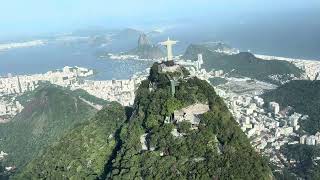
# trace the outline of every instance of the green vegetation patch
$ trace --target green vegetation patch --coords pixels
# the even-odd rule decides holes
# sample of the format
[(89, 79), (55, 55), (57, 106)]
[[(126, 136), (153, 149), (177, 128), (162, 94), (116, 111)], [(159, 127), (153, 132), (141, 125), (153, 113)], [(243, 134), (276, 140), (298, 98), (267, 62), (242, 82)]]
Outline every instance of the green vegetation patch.
[(247, 52), (242, 52), (238, 54), (230, 55), (221, 54), (216, 52), (209, 48), (205, 45), (195, 45), (193, 44), (188, 47), (184, 55), (184, 58), (189, 59), (196, 60), (198, 54), (203, 54), (204, 63), (204, 67), (207, 71), (211, 71), (212, 69), (221, 70), (234, 76), (243, 76), (277, 84), (279, 84), (279, 81), (276, 81), (269, 77), (272, 75), (282, 75), (281, 80), (288, 80), (292, 79), (289, 75), (294, 73), (295, 77), (300, 77), (303, 71), (301, 70), (291, 63), (284, 61), (272, 60), (268, 60), (268, 61), (257, 58), (252, 54)]
[(23, 171), (23, 172), (16, 177), (18, 179), (66, 179), (94, 179), (103, 173), (106, 163), (112, 154), (114, 147), (115, 149), (116, 141), (114, 136), (117, 128), (119, 128), (126, 119), (125, 109), (119, 103), (112, 103), (97, 113), (93, 119), (84, 123), (77, 125), (78, 126), (65, 135), (58, 141), (46, 149), (43, 154), (32, 161)]
[(293, 107), (295, 111), (302, 114), (309, 115), (309, 119), (300, 122), (302, 129), (309, 133), (314, 135), (316, 133), (320, 131), (320, 118), (319, 120), (320, 114), (320, 81), (314, 81), (300, 80), (298, 81), (292, 81), (279, 87), (276, 89), (266, 93), (263, 96), (266, 102), (274, 101), (279, 103), (283, 107), (289, 106)]
[[(154, 66), (151, 70), (149, 80), (143, 81), (137, 92), (134, 108), (134, 112), (129, 122), (122, 127), (120, 138), (121, 145), (110, 167), (105, 173), (107, 178), (114, 179), (212, 179), (216, 178), (223, 179), (271, 179), (272, 175), (267, 163), (259, 154), (255, 152), (246, 136), (241, 130), (234, 119), (221, 98), (217, 96), (213, 88), (206, 82), (196, 78), (184, 79), (179, 79), (179, 84), (176, 88), (176, 93), (173, 98), (170, 92), (170, 83), (164, 74), (159, 73)], [(210, 111), (200, 116), (201, 121), (197, 129), (190, 129), (191, 123), (166, 123), (172, 116), (173, 112), (196, 103), (201, 103), (210, 105)], [(145, 143), (149, 150), (142, 150), (141, 137), (145, 137)], [(183, 134), (178, 137), (174, 136), (172, 133), (175, 128)], [(150, 83), (157, 87), (150, 91)]]
[[(92, 100), (94, 98), (87, 94), (82, 92), (81, 94), (50, 84), (45, 84), (34, 91), (26, 94), (18, 98), (24, 106), (23, 111), (14, 117), (14, 119), (8, 123), (4, 124), (0, 124), (0, 135), (1, 139), (0, 144), (0, 149), (8, 153), (8, 165), (13, 165), (17, 166), (18, 170), (31, 160), (48, 145), (54, 142), (76, 125), (77, 124), (88, 120), (98, 111), (78, 97), (82, 95), (84, 99)], [(102, 102), (100, 99), (98, 103)]]

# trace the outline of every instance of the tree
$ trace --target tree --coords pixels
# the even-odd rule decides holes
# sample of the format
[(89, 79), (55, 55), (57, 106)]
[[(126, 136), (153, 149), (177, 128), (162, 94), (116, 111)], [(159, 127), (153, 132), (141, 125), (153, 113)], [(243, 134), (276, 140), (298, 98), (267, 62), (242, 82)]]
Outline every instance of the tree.
[(145, 124), (146, 128), (150, 130), (151, 129), (155, 128), (159, 126), (159, 123), (156, 116), (152, 114), (151, 115), (150, 114), (146, 120), (145, 119)]
[(172, 113), (174, 113), (174, 111), (182, 108), (183, 104), (180, 102), (182, 101), (180, 101), (175, 98), (172, 97), (170, 98), (166, 101), (164, 107), (165, 105), (165, 111), (166, 109), (165, 115), (167, 116), (171, 116)]
[(5, 170), (5, 168), (0, 160), (0, 180), (5, 180), (9, 179), (9, 177)]
[(179, 123), (178, 124), (178, 131), (181, 133), (188, 133), (190, 131), (191, 127), (191, 123), (189, 122), (184, 121)]

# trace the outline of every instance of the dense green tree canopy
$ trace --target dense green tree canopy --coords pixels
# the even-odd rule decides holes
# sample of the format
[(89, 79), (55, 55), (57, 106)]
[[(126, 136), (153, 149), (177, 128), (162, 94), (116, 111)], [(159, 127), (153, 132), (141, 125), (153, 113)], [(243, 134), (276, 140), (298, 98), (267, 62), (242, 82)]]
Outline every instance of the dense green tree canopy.
[(289, 161), (296, 161), (296, 163), (287, 163), (287, 167), (286, 168), (289, 174), (293, 175), (296, 177), (300, 177), (304, 179), (319, 179), (320, 175), (320, 167), (319, 165), (320, 161), (316, 158), (320, 156), (320, 148), (316, 146), (310, 146), (302, 144), (296, 144), (294, 145), (287, 145), (282, 147), (281, 150), (288, 160)]
[[(157, 62), (152, 68), (148, 80), (143, 81), (137, 91), (132, 113), (128, 117), (121, 106), (109, 106), (99, 112), (93, 120), (78, 126), (73, 130), (47, 149), (42, 155), (30, 163), (24, 171), (16, 177), (31, 178), (70, 179), (185, 179), (272, 179), (272, 174), (267, 162), (252, 148), (248, 139), (238, 126), (221, 98), (215, 92), (210, 84), (195, 77), (187, 78), (187, 74), (183, 68), (181, 72), (169, 73), (162, 73), (158, 68)], [(201, 121), (196, 127), (191, 128), (191, 124), (186, 122), (176, 123), (174, 117), (174, 111), (199, 103), (209, 106), (209, 111), (203, 114), (195, 116)], [(174, 97), (171, 92), (170, 83), (172, 76), (180, 77)]]
[[(272, 175), (266, 161), (264, 160), (254, 151), (245, 135), (237, 125), (221, 98), (217, 96), (213, 88), (206, 82), (195, 78), (185, 79), (183, 78), (179, 80), (179, 84), (176, 88), (176, 95), (172, 97), (170, 91), (170, 83), (165, 74), (160, 73), (154, 65), (151, 70), (149, 79), (142, 83), (138, 90), (134, 107), (135, 111), (130, 121), (121, 130), (121, 147), (118, 151), (110, 169), (106, 172), (108, 178), (117, 179), (209, 179), (217, 178), (222, 179), (271, 179)], [(192, 130), (190, 123), (166, 123), (166, 119), (170, 118), (173, 112), (195, 103), (204, 103), (210, 105), (210, 111), (204, 114), (200, 117), (201, 121), (197, 129)], [(150, 150), (142, 150), (142, 146), (140, 137), (146, 133), (146, 144)], [(175, 128), (184, 134), (180, 137), (176, 137), (171, 133)], [(153, 84), (157, 87), (150, 91), (148, 85)]]
[(31, 160), (48, 145), (59, 139), (64, 134), (74, 127), (74, 125), (89, 120), (97, 111), (97, 110), (82, 100), (83, 99), (97, 104), (106, 105), (105, 101), (90, 95), (84, 91), (73, 91), (57, 86), (49, 84), (43, 84), (37, 89), (18, 97), (18, 100), (22, 103), (24, 107), (23, 111), (15, 116), (13, 120), (5, 124), (0, 124), (0, 135), (1, 139), (0, 144), (0, 149), (8, 153), (9, 154), (8, 159), (9, 164), (17, 166), (18, 170)]
[(87, 179), (94, 179), (103, 173), (106, 163), (111, 156), (116, 145), (115, 134), (117, 128), (119, 128), (126, 119), (125, 109), (119, 103), (111, 103), (102, 110), (97, 113), (91, 120), (77, 125), (74, 129), (65, 135), (57, 142), (47, 148), (42, 155), (35, 159), (25, 168), (23, 172), (16, 177), (18, 179), (82, 179), (85, 177)]

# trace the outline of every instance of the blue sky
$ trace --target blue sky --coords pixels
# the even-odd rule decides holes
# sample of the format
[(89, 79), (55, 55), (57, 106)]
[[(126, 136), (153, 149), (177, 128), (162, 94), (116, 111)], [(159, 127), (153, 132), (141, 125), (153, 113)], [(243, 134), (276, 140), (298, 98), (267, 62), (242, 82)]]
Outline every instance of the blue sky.
[(166, 22), (170, 23), (185, 19), (198, 20), (196, 19), (208, 20), (213, 19), (223, 21), (228, 19), (229, 16), (234, 17), (258, 14), (283, 14), (287, 12), (298, 12), (296, 13), (315, 11), (320, 11), (320, 0), (113, 0), (115, 1), (107, 0), (1, 0), (0, 5), (0, 37), (15, 35), (31, 34), (64, 31), (71, 31), (82, 27), (91, 26), (118, 27), (141, 25), (152, 22), (155, 24)]

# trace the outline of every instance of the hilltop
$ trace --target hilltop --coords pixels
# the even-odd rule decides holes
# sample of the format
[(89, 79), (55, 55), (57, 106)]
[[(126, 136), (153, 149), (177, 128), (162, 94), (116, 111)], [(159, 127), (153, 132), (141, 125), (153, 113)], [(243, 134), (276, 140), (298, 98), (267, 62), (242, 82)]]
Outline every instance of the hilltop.
[(131, 28), (126, 28), (122, 30), (121, 30), (115, 34), (113, 38), (118, 40), (121, 39), (130, 39), (132, 40), (138, 38), (141, 33), (141, 31)]
[(271, 172), (264, 160), (253, 150), (246, 136), (237, 125), (231, 114), (228, 110), (222, 99), (216, 94), (213, 88), (206, 82), (194, 77), (188, 79), (188, 72), (182, 67), (168, 63), (167, 66), (163, 64), (154, 64), (151, 69), (149, 79), (143, 82), (137, 92), (133, 114), (129, 122), (121, 129), (120, 138), (120, 146), (115, 158), (106, 173), (106, 177), (114, 179), (132, 179), (136, 178), (149, 179), (210, 179), (214, 178), (225, 179), (235, 178), (236, 179), (271, 179)]
[(195, 77), (190, 77), (186, 69), (171, 62), (161, 63), (156, 63), (152, 66), (148, 79), (142, 82), (136, 93), (135, 103), (131, 111), (126, 111), (120, 105), (110, 106), (99, 112), (89, 123), (79, 126), (46, 150), (44, 154), (30, 163), (17, 178), (65, 178), (116, 179), (234, 179), (272, 179), (272, 174), (267, 162), (259, 154), (255, 152), (246, 136), (239, 127), (221, 98), (215, 92), (214, 88), (210, 84)]
[(49, 84), (44, 84), (32, 92), (27, 93), (17, 98), (22, 104), (25, 107), (22, 112), (16, 115), (13, 120), (5, 124), (0, 124), (0, 135), (1, 139), (0, 144), (0, 149), (8, 153), (8, 165), (15, 166), (19, 169), (29, 162), (42, 151), (45, 147), (61, 137), (64, 133), (68, 132), (75, 124), (83, 122), (87, 120), (95, 114), (98, 110), (90, 104), (88, 102), (95, 104), (106, 105), (105, 101), (94, 97), (81, 90), (73, 91), (57, 86)]
[(153, 45), (147, 36), (147, 35), (142, 33), (139, 38), (138, 42), (138, 46), (134, 49), (126, 53), (129, 54), (133, 54), (139, 56), (140, 59), (156, 59), (164, 57), (164, 53), (159, 46), (155, 45)]
[[(266, 61), (256, 57), (252, 54), (248, 52), (236, 52), (228, 46), (222, 43), (215, 44), (193, 44), (188, 47), (183, 57), (186, 59), (196, 60), (198, 54), (203, 54), (204, 64), (204, 68), (209, 71), (213, 69), (222, 70), (230, 75), (237, 76), (243, 76), (272, 83), (279, 84), (293, 79), (292, 74), (296, 77), (300, 77), (302, 75), (302, 71), (294, 65), (288, 62), (284, 61), (270, 60)], [(223, 52), (231, 52), (228, 54)]]

